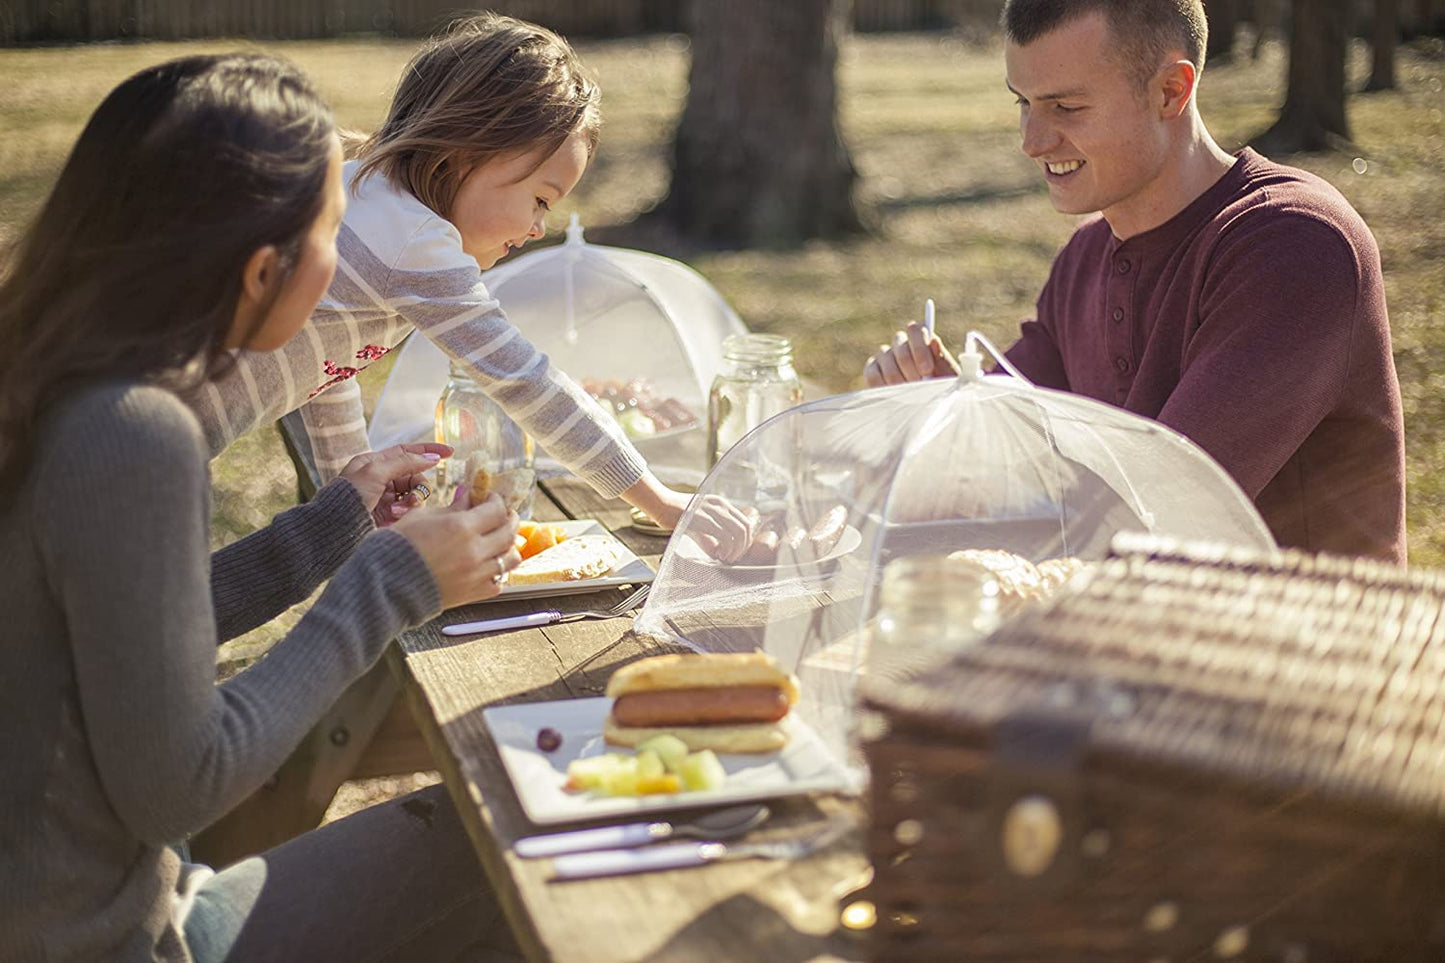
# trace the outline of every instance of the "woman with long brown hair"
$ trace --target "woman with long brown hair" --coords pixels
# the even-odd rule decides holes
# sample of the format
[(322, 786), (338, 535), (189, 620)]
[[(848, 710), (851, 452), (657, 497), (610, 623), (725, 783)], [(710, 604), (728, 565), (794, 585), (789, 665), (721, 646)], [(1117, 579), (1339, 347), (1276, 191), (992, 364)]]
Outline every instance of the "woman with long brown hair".
[[(450, 606), (491, 596), (515, 557), (515, 520), (497, 500), (414, 514), (379, 532), (376, 523), (448, 448), (427, 443), (358, 456), (310, 502), (212, 557), (209, 552), (209, 456), (200, 424), (175, 391), (210, 383), (229, 369), (235, 352), (279, 349), (301, 328), (334, 275), (336, 234), (345, 209), (340, 146), (329, 111), (299, 70), (276, 58), (195, 56), (144, 70), (120, 85), (94, 112), (38, 217), (0, 272), (0, 547), (7, 566), (0, 599), (8, 623), (0, 654), (0, 960), (31, 961), (473, 959), (480, 945), (509, 943), (451, 806), (438, 787), (334, 824), (219, 873), (183, 862), (171, 846), (233, 807), (269, 777), (344, 688), (373, 665), (388, 638)], [(265, 621), (330, 581), (302, 622), (259, 663), (217, 687), (214, 670), (216, 644)]]

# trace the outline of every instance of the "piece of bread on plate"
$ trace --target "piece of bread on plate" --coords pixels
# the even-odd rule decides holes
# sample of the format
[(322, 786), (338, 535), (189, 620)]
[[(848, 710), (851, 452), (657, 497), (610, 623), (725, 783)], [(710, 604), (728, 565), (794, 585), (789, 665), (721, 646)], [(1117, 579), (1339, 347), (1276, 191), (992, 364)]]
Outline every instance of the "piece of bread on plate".
[(602, 535), (578, 535), (570, 538), (527, 559), (509, 574), (508, 583), (514, 585), (523, 585), (582, 580), (600, 577), (611, 571), (621, 560), (624, 549), (613, 537)]

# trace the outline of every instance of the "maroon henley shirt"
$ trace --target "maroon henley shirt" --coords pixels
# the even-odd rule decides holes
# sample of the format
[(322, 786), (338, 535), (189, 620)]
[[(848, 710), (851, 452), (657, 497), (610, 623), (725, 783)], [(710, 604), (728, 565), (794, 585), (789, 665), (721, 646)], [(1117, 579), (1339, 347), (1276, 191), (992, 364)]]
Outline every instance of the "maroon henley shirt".
[(1366, 224), (1337, 190), (1312, 174), (1276, 164), (1246, 148), (1221, 179), (1170, 221), (1121, 242), (1101, 216), (1082, 225), (1056, 259), (1037, 304), (1037, 319), (1023, 323), (1021, 336), (1006, 355), (1033, 382), (1101, 400), (1162, 422), (1197, 443), (1223, 466), (1253, 500), (1280, 545), (1405, 562), (1403, 405), (1393, 362), (1378, 248)]

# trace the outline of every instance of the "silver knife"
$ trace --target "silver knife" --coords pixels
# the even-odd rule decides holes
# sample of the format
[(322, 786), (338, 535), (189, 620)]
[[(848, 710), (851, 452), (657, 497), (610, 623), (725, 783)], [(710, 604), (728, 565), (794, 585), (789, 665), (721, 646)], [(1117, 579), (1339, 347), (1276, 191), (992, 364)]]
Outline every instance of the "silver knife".
[(574, 880), (699, 866), (722, 860), (754, 858), (795, 859), (806, 856), (832, 843), (850, 828), (850, 821), (840, 821), (822, 828), (802, 838), (772, 842), (732, 844), (713, 841), (701, 842), (677, 842), (635, 849), (618, 849), (562, 855), (553, 860), (554, 880)]
[(553, 857), (573, 853), (610, 849), (623, 849), (647, 845), (677, 836), (690, 836), (697, 839), (718, 840), (739, 836), (760, 825), (770, 817), (770, 810), (764, 805), (748, 804), (713, 811), (684, 821), (657, 821), (608, 826), (522, 838), (514, 844), (514, 851), (523, 858)]

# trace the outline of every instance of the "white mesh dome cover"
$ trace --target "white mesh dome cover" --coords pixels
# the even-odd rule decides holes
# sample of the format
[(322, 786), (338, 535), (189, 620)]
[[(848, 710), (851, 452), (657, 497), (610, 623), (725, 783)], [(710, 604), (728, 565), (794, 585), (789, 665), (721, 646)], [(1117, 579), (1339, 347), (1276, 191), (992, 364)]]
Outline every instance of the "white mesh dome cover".
[(767, 651), (799, 676), (803, 695), (794, 713), (816, 732), (840, 765), (847, 765), (854, 679), (862, 664), (864, 628), (876, 613), (878, 589), (886, 563), (903, 556), (944, 555), (962, 549), (1003, 549), (1036, 562), (1055, 557), (1102, 558), (1114, 534), (1128, 530), (1274, 551), (1275, 543), (1253, 504), (1219, 465), (1189, 440), (1158, 423), (1079, 396), (1035, 387), (1018, 377), (964, 377), (844, 394), (797, 406), (756, 428), (722, 458), (700, 487), (773, 519), (784, 531), (810, 528), (837, 505), (847, 510), (846, 527), (840, 543), (819, 558), (812, 542), (782, 545), (772, 564), (726, 564), (710, 559), (688, 534), (698, 503), (683, 516), (635, 629), (706, 651)]
[[(696, 484), (704, 473), (708, 390), (722, 363), (722, 341), (729, 335), (747, 331), (735, 312), (704, 278), (685, 264), (649, 253), (587, 243), (574, 214), (566, 242), (513, 259), (483, 274), (485, 284), (523, 336), (551, 358), (554, 365), (595, 394), (611, 398), (617, 412), (639, 407), (657, 418), (624, 418), (622, 423), (652, 468), (663, 480)], [(423, 336), (415, 336), (403, 346), (377, 404), (368, 433), (373, 449), (432, 436), (433, 408), (446, 383), (449, 360), (443, 351)]]

